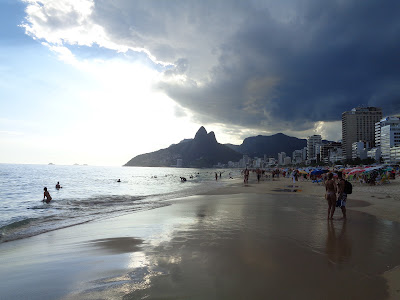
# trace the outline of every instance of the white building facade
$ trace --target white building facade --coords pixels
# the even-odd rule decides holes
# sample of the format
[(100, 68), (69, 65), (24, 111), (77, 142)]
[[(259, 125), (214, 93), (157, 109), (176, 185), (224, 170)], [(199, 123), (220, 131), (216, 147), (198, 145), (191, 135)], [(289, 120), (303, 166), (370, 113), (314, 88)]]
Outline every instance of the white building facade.
[(314, 136), (309, 136), (307, 140), (307, 160), (317, 160), (317, 154), (319, 154), (319, 148), (321, 144), (322, 146), (322, 139), (321, 135), (312, 135)]
[(392, 163), (391, 158), (391, 148), (394, 147), (400, 146), (400, 124), (396, 125), (388, 125), (381, 127), (380, 137), (381, 153), (384, 163), (388, 163), (386, 164)]

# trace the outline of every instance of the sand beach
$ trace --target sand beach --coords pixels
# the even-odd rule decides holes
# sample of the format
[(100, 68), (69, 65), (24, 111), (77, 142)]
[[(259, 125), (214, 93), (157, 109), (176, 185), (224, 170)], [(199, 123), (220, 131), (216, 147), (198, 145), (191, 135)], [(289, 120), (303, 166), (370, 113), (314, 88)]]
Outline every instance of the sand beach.
[(170, 205), (53, 231), (32, 237), (0, 244), (0, 282), (1, 298), (8, 299), (400, 299), (400, 239), (400, 201), (399, 197), (400, 179), (381, 186), (354, 186), (353, 193), (348, 199), (348, 220), (341, 220), (341, 210), (336, 211), (334, 221), (326, 220), (327, 205), (324, 196), (324, 186), (308, 181), (298, 181), (294, 185), (290, 179), (264, 180), (258, 183), (253, 173), (247, 186), (239, 179), (233, 180), (230, 186), (198, 195), (168, 201)]

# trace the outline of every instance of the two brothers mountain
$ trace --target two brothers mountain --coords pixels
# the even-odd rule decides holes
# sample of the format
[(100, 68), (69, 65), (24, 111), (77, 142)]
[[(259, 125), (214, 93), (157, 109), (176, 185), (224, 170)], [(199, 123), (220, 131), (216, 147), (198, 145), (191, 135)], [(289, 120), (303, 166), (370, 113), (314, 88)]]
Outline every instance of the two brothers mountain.
[(207, 133), (206, 129), (202, 126), (197, 132), (194, 139), (186, 139), (177, 144), (174, 144), (167, 148), (153, 152), (139, 155), (133, 158), (124, 165), (127, 166), (162, 167), (168, 167), (177, 163), (177, 159), (182, 159), (184, 166), (197, 168), (204, 167), (211, 167), (219, 163), (225, 164), (229, 161), (239, 161), (245, 153), (251, 157), (264, 157), (265, 154), (269, 157), (277, 157), (277, 153), (284, 152), (290, 155), (295, 150), (304, 148), (307, 144), (307, 140), (287, 136), (281, 133), (270, 136), (260, 136), (246, 138), (241, 145), (223, 144), (218, 143), (213, 132)]

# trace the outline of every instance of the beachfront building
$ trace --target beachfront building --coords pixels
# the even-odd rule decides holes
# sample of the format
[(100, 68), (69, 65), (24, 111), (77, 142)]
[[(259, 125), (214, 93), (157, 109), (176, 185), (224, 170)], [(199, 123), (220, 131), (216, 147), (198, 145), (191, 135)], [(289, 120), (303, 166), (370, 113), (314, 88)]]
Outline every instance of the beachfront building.
[(291, 163), (291, 158), (292, 157), (288, 156), (284, 158), (284, 165), (290, 165)]
[(320, 147), (320, 158), (321, 162), (328, 163), (329, 163), (330, 159), (330, 151), (333, 150), (337, 149), (342, 147), (342, 143), (338, 142), (329, 142), (325, 144), (322, 144)]
[(380, 162), (381, 154), (381, 148), (379, 147), (375, 147), (367, 151), (367, 157), (373, 159), (377, 162)]
[(262, 166), (262, 162), (264, 161), (260, 158), (256, 157), (254, 159), (254, 167), (257, 168), (261, 168)]
[(320, 147), (322, 144), (322, 139), (321, 135), (312, 135), (314, 136), (309, 136), (307, 140), (307, 160), (312, 161), (318, 161), (319, 155), (320, 154), (319, 151)]
[(240, 160), (239, 165), (240, 163), (240, 167), (244, 168), (248, 166), (250, 162), (251, 159), (250, 158), (248, 155), (243, 155), (243, 158)]
[(373, 107), (357, 107), (359, 108), (354, 108), (350, 111), (342, 112), (342, 145), (343, 143), (344, 156), (348, 159), (352, 159), (352, 144), (359, 141), (363, 141), (368, 142), (371, 147), (375, 147), (375, 124), (382, 119), (382, 112), (381, 108)]
[(400, 146), (395, 146), (397, 147), (392, 147), (390, 150), (390, 163), (393, 164), (400, 164)]
[(356, 142), (352, 143), (352, 158), (353, 160), (358, 158), (362, 159), (366, 159), (367, 157), (367, 153), (369, 149), (369, 143), (364, 141), (358, 141), (360, 142)]
[(228, 167), (231, 168), (238, 168), (240, 167), (239, 162), (237, 162), (229, 161), (228, 163)]
[(307, 147), (304, 147), (302, 150), (302, 160), (305, 161), (307, 160)]
[(292, 154), (292, 163), (295, 164), (299, 164), (303, 162), (304, 161), (303, 156), (303, 150), (295, 150)]
[(285, 152), (282, 152), (278, 153), (278, 165), (284, 165), (284, 160), (286, 156), (286, 153)]
[(388, 164), (392, 163), (391, 158), (391, 148), (394, 147), (400, 146), (400, 124), (396, 124), (398, 125), (388, 125), (381, 127), (380, 137), (381, 153), (384, 163)]
[(269, 158), (268, 163), (267, 162), (268, 166), (273, 166), (277, 164), (277, 160), (274, 158)]
[(341, 148), (334, 148), (336, 149), (332, 149), (329, 153), (329, 162), (332, 164), (336, 164), (337, 162), (341, 162), (345, 160), (345, 157), (343, 155), (343, 149)]
[(390, 116), (382, 119), (376, 123), (375, 124), (375, 147), (380, 147), (381, 145), (381, 141), (380, 143), (381, 137), (381, 128), (388, 125), (394, 126), (400, 124), (400, 117)]

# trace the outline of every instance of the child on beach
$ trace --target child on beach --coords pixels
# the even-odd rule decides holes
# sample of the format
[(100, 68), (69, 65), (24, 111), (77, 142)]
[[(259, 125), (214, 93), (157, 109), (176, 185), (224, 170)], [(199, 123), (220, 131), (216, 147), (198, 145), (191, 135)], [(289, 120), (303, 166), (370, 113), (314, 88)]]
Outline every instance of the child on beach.
[[(42, 201), (44, 202), (45, 200), (47, 204), (50, 203), (51, 199), (52, 201), (52, 198), (47, 190), (47, 187), (44, 187), (44, 197)], [(46, 201), (45, 199), (46, 197)]]

